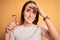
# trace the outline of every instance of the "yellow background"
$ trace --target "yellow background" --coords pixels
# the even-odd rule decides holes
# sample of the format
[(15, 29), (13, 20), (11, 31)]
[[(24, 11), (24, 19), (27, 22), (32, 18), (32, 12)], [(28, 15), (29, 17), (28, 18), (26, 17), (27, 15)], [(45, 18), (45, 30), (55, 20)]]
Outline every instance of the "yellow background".
[[(4, 40), (4, 33), (6, 25), (10, 23), (11, 21), (12, 23), (12, 19), (11, 15), (15, 14), (17, 17), (17, 21), (20, 22), (20, 16), (22, 7), (26, 1), (29, 1), (27, 0), (0, 0), (0, 40)], [(34, 0), (37, 4), (38, 5), (39, 5), (42, 10), (49, 16), (52, 22), (55, 26), (59, 33), (60, 33), (60, 0)], [(46, 25), (44, 21), (43, 22), (42, 17), (39, 18), (38, 26), (39, 24), (42, 25)], [(43, 39), (47, 39), (43, 37), (42, 39), (45, 40)], [(51, 29), (52, 29), (52, 28), (51, 27)]]

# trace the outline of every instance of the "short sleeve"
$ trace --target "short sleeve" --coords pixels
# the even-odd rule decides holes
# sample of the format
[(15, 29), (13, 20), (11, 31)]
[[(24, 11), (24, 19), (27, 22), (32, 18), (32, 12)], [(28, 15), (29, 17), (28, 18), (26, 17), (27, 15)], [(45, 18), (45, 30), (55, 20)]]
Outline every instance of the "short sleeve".
[(47, 26), (40, 26), (42, 36), (46, 33), (48, 29)]

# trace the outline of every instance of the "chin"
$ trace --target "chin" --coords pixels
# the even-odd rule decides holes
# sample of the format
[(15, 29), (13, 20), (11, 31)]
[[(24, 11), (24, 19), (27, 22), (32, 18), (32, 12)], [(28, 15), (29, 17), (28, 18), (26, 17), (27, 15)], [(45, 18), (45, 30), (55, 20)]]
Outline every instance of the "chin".
[(31, 21), (26, 21), (31, 24), (32, 23), (34, 22)]
[(31, 24), (32, 23), (34, 22), (32, 21), (26, 21)]

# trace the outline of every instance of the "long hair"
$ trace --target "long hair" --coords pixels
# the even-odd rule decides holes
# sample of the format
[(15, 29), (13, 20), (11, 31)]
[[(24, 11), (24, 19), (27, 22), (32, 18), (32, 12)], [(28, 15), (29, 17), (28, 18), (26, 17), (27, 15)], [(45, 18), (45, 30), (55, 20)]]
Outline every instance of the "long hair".
[[(21, 12), (21, 24), (25, 23), (24, 22), (24, 15), (25, 7), (30, 3), (32, 3), (36, 5), (37, 4), (33, 1), (27, 1), (24, 5)], [(39, 19), (39, 15), (38, 10), (34, 21), (33, 20), (33, 24), (37, 25), (38, 19)]]

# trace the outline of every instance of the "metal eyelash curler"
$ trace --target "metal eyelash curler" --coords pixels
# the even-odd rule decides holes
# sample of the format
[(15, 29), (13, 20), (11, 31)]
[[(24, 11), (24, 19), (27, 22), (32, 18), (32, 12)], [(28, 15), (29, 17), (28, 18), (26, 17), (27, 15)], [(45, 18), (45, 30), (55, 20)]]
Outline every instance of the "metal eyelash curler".
[(13, 21), (14, 22), (15, 22), (16, 26), (17, 24), (16, 17), (17, 19), (16, 15), (12, 15)]

